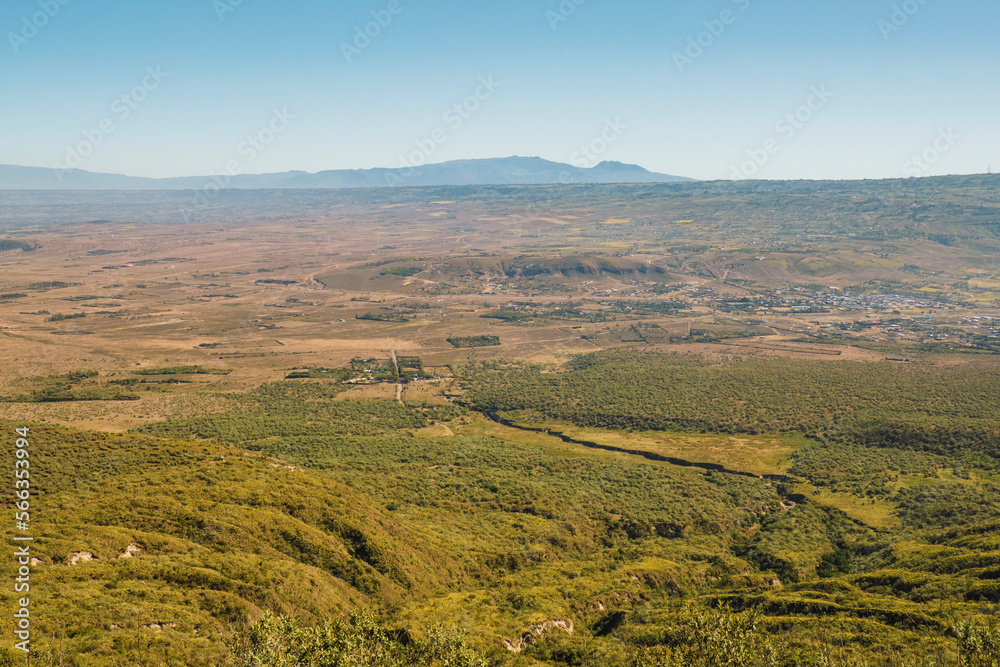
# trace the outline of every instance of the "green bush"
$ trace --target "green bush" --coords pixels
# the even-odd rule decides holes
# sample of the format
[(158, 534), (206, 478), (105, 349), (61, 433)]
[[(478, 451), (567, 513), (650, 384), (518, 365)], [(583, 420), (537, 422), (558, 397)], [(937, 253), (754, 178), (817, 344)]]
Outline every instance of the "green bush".
[(463, 634), (455, 630), (432, 629), (425, 638), (413, 639), (404, 632), (390, 632), (370, 613), (363, 611), (350, 614), (349, 620), (334, 619), (312, 628), (303, 627), (296, 618), (268, 614), (248, 629), (237, 634), (231, 644), (230, 667), (398, 667), (409, 666), (486, 667), (487, 662), (468, 646)]
[(734, 614), (724, 610), (720, 612), (706, 611), (695, 611), (684, 616), (676, 624), (664, 629), (658, 637), (651, 637), (651, 645), (639, 650), (635, 660), (635, 667), (776, 667), (785, 663), (782, 655), (783, 651), (766, 633), (759, 630), (759, 615), (753, 611), (743, 614)]

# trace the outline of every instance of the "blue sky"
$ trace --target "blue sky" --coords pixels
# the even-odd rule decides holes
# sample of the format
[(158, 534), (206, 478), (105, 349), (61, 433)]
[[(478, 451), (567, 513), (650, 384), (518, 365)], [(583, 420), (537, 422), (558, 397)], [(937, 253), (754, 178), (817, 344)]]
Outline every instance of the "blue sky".
[(60, 165), (141, 176), (211, 175), (232, 168), (244, 173), (397, 166), (454, 159), (530, 155), (588, 166), (604, 159), (636, 163), (652, 170), (698, 178), (879, 178), (1000, 170), (1000, 39), (1000, 4), (993, 0), (634, 0), (518, 0), (466, 2), (455, 0), (172, 0), (5, 0), (0, 9), (1, 163), (49, 167)]

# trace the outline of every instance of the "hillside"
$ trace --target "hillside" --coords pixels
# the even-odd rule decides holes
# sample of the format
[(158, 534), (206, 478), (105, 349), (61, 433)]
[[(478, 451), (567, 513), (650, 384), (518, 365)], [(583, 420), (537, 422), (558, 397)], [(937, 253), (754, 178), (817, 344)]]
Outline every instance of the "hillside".
[[(101, 434), (32, 425), (30, 433), (37, 491), (45, 502), (32, 523), (35, 564), (31, 585), (37, 612), (34, 629), (39, 649), (89, 655), (98, 664), (113, 664), (122, 647), (133, 656), (150, 643), (150, 629), (157, 631), (155, 652), (170, 664), (217, 665), (222, 661), (229, 629), (267, 610), (296, 614), (315, 621), (347, 609), (392, 603), (462, 578), (447, 556), (406, 531), (369, 498), (321, 475), (231, 448), (137, 436)], [(6, 592), (2, 603), (13, 606), (13, 593)], [(13, 432), (13, 423), (3, 422), (4, 431)]]
[(461, 160), (416, 166), (346, 170), (332, 170), (310, 173), (300, 171), (266, 174), (233, 174), (164, 178), (145, 178), (91, 172), (83, 170), (0, 165), (0, 190), (199, 190), (222, 187), (233, 189), (338, 189), (347, 188), (494, 185), (529, 185), (583, 183), (651, 183), (687, 181), (691, 179), (654, 173), (635, 165), (627, 165), (616, 162), (602, 162), (591, 168), (583, 168), (533, 157), (512, 157), (491, 159)]
[[(765, 626), (809, 655), (835, 632), (850, 643), (878, 640), (913, 653), (921, 641), (947, 651), (950, 620), (976, 615), (995, 598), (999, 519), (992, 455), (954, 457), (948, 447), (868, 449), (858, 444), (812, 444), (795, 435), (689, 435), (622, 447), (609, 431), (577, 431), (569, 438), (502, 425), (439, 401), (409, 404), (350, 399), (351, 389), (333, 380), (285, 380), (244, 394), (219, 396), (213, 414), (181, 416), (122, 436), (34, 426), (31, 431), (44, 508), (31, 528), (39, 538), (34, 575), (41, 646), (89, 655), (94, 664), (112, 664), (112, 655), (151, 653), (171, 663), (219, 664), (229, 630), (270, 610), (313, 622), (346, 609), (383, 608), (390, 625), (420, 633), (436, 622), (465, 628), (473, 645), (499, 659), (504, 641), (514, 641), (536, 623), (573, 619), (575, 633), (555, 632), (524, 644), (527, 655), (539, 660), (569, 650), (622, 662), (685, 606), (726, 604), (736, 610), (757, 609)], [(634, 361), (653, 375), (635, 380), (655, 391), (672, 391), (679, 381), (637, 357)], [(652, 446), (725, 467), (681, 466), (641, 454)], [(744, 448), (790, 453), (790, 470), (771, 454), (753, 463)], [(740, 382), (752, 394), (768, 384), (766, 371)], [(462, 377), (474, 387), (485, 387), (482, 368)], [(628, 374), (628, 357), (618, 356), (608, 368)], [(755, 476), (763, 471), (787, 478), (780, 483)], [(488, 383), (498, 391), (518, 374)], [(695, 415), (696, 404), (681, 403), (681, 414)], [(823, 490), (815, 501), (805, 488)], [(611, 403), (604, 410), (629, 414)]]
[[(383, 189), (224, 191), (203, 212), (215, 221), (177, 219), (191, 192), (4, 192), (0, 241), (0, 338), (8, 362), (0, 371), (0, 409), (9, 444), (27, 427), (32, 487), (28, 531), (8, 523), (5, 538), (31, 536), (32, 665), (277, 664), (330, 648), (373, 665), (702, 667), (712, 665), (877, 667), (987, 665), (999, 658), (994, 629), (1000, 547), (1000, 306), (997, 176), (912, 181), (440, 187)], [(8, 446), (3, 463), (14, 470), (17, 446)], [(13, 578), (18, 562), (9, 558), (0, 575)], [(10, 588), (0, 596), (9, 609), (19, 602)]]

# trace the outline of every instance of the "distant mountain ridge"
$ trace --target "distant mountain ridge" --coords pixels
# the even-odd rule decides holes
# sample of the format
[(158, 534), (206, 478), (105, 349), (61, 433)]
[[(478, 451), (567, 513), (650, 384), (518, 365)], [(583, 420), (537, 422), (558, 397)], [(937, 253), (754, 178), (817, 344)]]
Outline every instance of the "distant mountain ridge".
[(459, 160), (408, 168), (382, 168), (347, 170), (331, 170), (314, 173), (299, 171), (253, 175), (248, 174), (159, 178), (148, 178), (98, 173), (77, 169), (68, 170), (10, 165), (0, 165), (0, 190), (199, 190), (208, 188), (237, 189), (332, 189), (411, 186), (526, 185), (606, 183), (667, 183), (693, 181), (688, 178), (651, 172), (637, 165), (606, 161), (591, 168), (582, 168), (539, 158), (514, 156), (506, 158)]

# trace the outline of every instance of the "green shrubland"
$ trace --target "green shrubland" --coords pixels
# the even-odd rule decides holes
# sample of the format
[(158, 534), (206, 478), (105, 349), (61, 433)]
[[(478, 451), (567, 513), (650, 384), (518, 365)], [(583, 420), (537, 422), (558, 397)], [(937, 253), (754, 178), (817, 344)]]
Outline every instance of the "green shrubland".
[[(992, 368), (925, 369), (779, 361), (707, 364), (679, 356), (600, 354), (576, 360), (559, 372), (527, 365), (478, 365), (459, 370), (467, 389), (463, 405), (345, 399), (342, 373), (268, 383), (246, 393), (213, 396), (213, 412), (183, 415), (117, 435), (35, 424), (31, 428), (37, 562), (32, 575), (38, 664), (292, 665), (396, 664), (719, 665), (996, 665), (996, 629), (988, 623), (1000, 598), (1000, 503), (996, 490), (994, 443), (987, 439), (958, 442), (940, 424), (977, 436), (991, 432), (997, 391)], [(508, 428), (474, 415), (478, 409), (530, 423), (560, 421), (587, 427), (749, 434), (796, 430), (806, 434), (775, 478), (673, 465), (621, 452), (590, 449), (545, 434)], [(888, 507), (894, 523), (876, 527), (798, 491), (799, 485)], [(872, 442), (860, 426), (885, 415), (910, 426), (925, 440)], [(451, 421), (453, 435), (430, 435), (429, 420)], [(98, 381), (85, 373), (72, 383)]]
[(535, 415), (593, 428), (736, 433), (766, 433), (800, 431), (821, 439), (958, 456), (978, 454), (1000, 459), (1000, 423), (1000, 366), (995, 364), (967, 365), (955, 368), (841, 361), (807, 361), (788, 359), (732, 359), (717, 363), (678, 354), (641, 354), (630, 351), (596, 352), (572, 359), (566, 372), (552, 373), (540, 366), (523, 363), (482, 363), (463, 366), (459, 372), (468, 389), (467, 401), (480, 409), (529, 417)]

